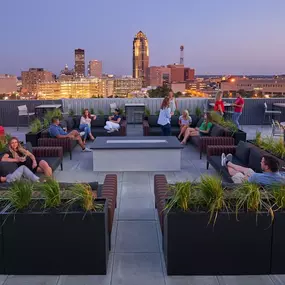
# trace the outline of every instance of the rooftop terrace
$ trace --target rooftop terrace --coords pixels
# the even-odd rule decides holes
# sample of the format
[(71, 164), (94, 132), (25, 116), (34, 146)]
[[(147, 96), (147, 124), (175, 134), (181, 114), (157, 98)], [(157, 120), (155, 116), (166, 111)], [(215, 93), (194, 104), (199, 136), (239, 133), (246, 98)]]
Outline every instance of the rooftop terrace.
[[(179, 276), (175, 277), (167, 276), (163, 257), (160, 228), (156, 211), (154, 207), (153, 181), (155, 172), (117, 172), (118, 180), (118, 200), (112, 234), (112, 247), (109, 260), (107, 276), (0, 276), (0, 284), (9, 285), (38, 285), (42, 284), (49, 285), (87, 285), (96, 284), (105, 285), (109, 284), (138, 285), (185, 285), (262, 285), (285, 284), (285, 276)], [(63, 171), (56, 170), (55, 177), (62, 182), (86, 182), (97, 181), (101, 184), (107, 172), (92, 172), (92, 153), (82, 153), (77, 145), (72, 161), (66, 154), (63, 165)], [(204, 174), (216, 175), (213, 169), (206, 170), (206, 162), (205, 157), (200, 161), (198, 151), (192, 146), (188, 144), (182, 151), (182, 169), (178, 172), (165, 172), (168, 182), (173, 183), (178, 181), (193, 180), (199, 179)], [(271, 128), (264, 126), (244, 126), (243, 130), (247, 132), (249, 140), (254, 137), (256, 130), (261, 130), (264, 137), (271, 134)], [(127, 129), (127, 136), (142, 136), (142, 125), (130, 125)], [(27, 128), (20, 128), (19, 132), (14, 128), (5, 128), (6, 132), (24, 139)]]

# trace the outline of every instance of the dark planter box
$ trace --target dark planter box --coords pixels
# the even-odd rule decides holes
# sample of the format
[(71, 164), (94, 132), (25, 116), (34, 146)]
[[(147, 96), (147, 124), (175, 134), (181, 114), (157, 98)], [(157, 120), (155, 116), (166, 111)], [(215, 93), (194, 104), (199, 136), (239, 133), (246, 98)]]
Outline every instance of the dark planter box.
[(275, 212), (274, 223), (273, 227), (272, 248), (272, 259), (271, 270), (271, 274), (285, 274), (285, 266), (284, 262), (285, 252), (285, 243), (284, 245), (285, 237), (285, 212)]
[[(2, 229), (0, 226), (0, 274), (5, 274), (4, 267), (3, 249), (3, 242)], [(1, 215), (0, 216), (0, 225), (2, 225), (3, 221)]]
[(235, 141), (235, 145), (236, 145), (241, 141), (246, 141), (246, 139), (247, 133), (241, 130), (239, 130), (233, 134), (233, 137)]
[(2, 218), (6, 220), (2, 228), (3, 234), (5, 274), (36, 275), (89, 275), (106, 274), (109, 251), (108, 247), (109, 243), (108, 238), (108, 206), (105, 199), (96, 199), (104, 204), (104, 210), (100, 212), (87, 213), (83, 212), (40, 212), (8, 214), (4, 214)]
[(209, 213), (197, 212), (177, 212), (171, 211), (166, 215), (164, 223), (164, 252), (167, 270), (168, 275), (242, 275), (269, 274), (271, 262), (271, 246), (272, 228), (270, 225), (270, 217), (266, 214), (260, 214), (256, 223), (256, 213), (241, 213), (237, 222), (235, 213), (219, 213), (215, 226), (208, 224), (209, 218)]
[(30, 132), (26, 134), (26, 142), (30, 142), (31, 143), (33, 147), (37, 147), (38, 145), (38, 139), (41, 138), (41, 133), (45, 130), (41, 130), (37, 133), (34, 133)]

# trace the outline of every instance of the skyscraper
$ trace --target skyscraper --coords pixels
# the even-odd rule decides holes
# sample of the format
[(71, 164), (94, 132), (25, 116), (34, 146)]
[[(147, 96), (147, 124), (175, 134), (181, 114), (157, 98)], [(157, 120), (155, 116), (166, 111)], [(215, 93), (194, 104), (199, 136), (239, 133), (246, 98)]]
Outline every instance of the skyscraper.
[(85, 75), (85, 51), (82, 49), (75, 49), (75, 67), (74, 69), (76, 77), (84, 77)]
[(141, 31), (139, 31), (136, 35), (133, 41), (133, 77), (136, 78), (141, 78), (143, 82), (143, 86), (146, 86), (146, 81), (147, 69), (149, 66), (149, 50), (148, 41), (146, 35)]
[(102, 76), (102, 61), (96, 60), (91, 60), (90, 62), (89, 60), (88, 72), (89, 76), (94, 77), (101, 78)]

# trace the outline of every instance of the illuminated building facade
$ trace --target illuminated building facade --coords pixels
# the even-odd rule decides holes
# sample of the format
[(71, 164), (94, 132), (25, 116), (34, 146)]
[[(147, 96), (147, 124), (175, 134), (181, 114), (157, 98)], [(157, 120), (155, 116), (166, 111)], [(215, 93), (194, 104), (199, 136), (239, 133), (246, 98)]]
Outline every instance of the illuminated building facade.
[(96, 60), (91, 60), (90, 62), (89, 60), (88, 71), (88, 75), (92, 77), (94, 77), (101, 78), (102, 76), (102, 61)]
[(133, 78), (141, 78), (143, 83), (143, 86), (146, 86), (147, 68), (148, 70), (149, 64), (149, 47), (147, 38), (145, 34), (141, 31), (136, 34), (136, 35), (133, 41)]
[(38, 94), (37, 98), (46, 100), (50, 99), (52, 100), (66, 98), (83, 98), (102, 97), (106, 97), (106, 81), (96, 78), (92, 79), (83, 79), (75, 81), (65, 82), (54, 82), (42, 83), (38, 84)]
[(114, 96), (123, 97), (127, 97), (131, 92), (136, 91), (140, 91), (142, 88), (142, 78), (131, 78), (128, 77), (124, 78), (116, 78), (114, 81)]

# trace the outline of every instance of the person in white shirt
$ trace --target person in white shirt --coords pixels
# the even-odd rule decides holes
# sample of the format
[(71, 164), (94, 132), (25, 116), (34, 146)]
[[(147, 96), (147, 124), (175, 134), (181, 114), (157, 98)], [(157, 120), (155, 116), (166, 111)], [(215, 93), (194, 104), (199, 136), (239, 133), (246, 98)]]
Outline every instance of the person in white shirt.
[(171, 134), (171, 126), (170, 121), (172, 114), (173, 116), (173, 112), (171, 112), (170, 106), (169, 97), (165, 97), (161, 105), (161, 107), (158, 120), (157, 122), (160, 126), (161, 124), (162, 134), (164, 136), (170, 136)]
[(120, 128), (121, 117), (119, 113), (121, 113), (120, 112), (119, 108), (116, 108), (113, 116), (109, 116), (109, 120), (107, 122), (106, 120), (106, 125), (103, 127), (108, 131), (106, 132), (111, 133), (115, 131), (118, 131)]
[(175, 96), (174, 98), (174, 94), (172, 90), (170, 90), (169, 93), (169, 106), (172, 113), (173, 113), (173, 115), (176, 110), (177, 108), (178, 110), (177, 106), (177, 102)]
[(91, 140), (94, 140), (94, 138), (91, 132), (91, 119), (96, 120), (96, 115), (91, 115), (88, 109), (85, 109), (83, 112), (83, 114), (80, 120), (80, 125), (79, 127), (80, 131), (84, 131), (85, 132), (83, 142), (85, 145), (87, 137), (89, 136)]

